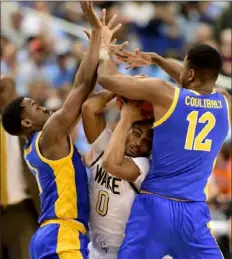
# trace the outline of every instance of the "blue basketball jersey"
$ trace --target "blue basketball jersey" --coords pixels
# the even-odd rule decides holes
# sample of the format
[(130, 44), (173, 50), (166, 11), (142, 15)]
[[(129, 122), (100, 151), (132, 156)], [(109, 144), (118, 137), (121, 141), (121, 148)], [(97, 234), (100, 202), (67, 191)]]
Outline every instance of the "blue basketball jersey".
[(217, 92), (207, 95), (202, 95), (194, 91), (176, 88), (173, 102), (167, 113), (158, 121), (154, 123), (154, 133), (152, 153), (152, 163), (150, 171), (143, 183), (141, 189), (145, 191), (164, 196), (183, 200), (198, 201), (205, 201), (207, 198), (207, 181), (213, 169), (214, 163), (229, 130), (229, 108), (226, 98), (221, 94)]
[(42, 210), (39, 220), (39, 224), (50, 219), (55, 219), (59, 218), (76, 220), (82, 223), (87, 228), (89, 217), (88, 183), (86, 170), (81, 158), (70, 137), (70, 152), (68, 156), (58, 160), (50, 160), (43, 157), (39, 149), (39, 138), (41, 133), (37, 132), (31, 138), (24, 148), (24, 157), (27, 164), (37, 181), (40, 193), (41, 210)]

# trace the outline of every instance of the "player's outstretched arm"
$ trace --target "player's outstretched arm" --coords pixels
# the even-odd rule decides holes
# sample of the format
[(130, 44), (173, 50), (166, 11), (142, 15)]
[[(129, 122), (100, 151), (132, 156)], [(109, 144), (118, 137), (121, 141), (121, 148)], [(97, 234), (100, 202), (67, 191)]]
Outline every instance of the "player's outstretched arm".
[(78, 79), (78, 73), (75, 80), (74, 85), (61, 109), (56, 112), (48, 121), (43, 128), (42, 133), (40, 140), (40, 145), (46, 146), (50, 146), (51, 144), (56, 143), (63, 139), (63, 137), (66, 137), (69, 132), (70, 128), (73, 124), (78, 118), (80, 114), (82, 105), (95, 86), (96, 74), (98, 62), (98, 54), (100, 45), (101, 31), (101, 22), (97, 16), (94, 10), (91, 2), (85, 1), (87, 2), (82, 2), (82, 8), (92, 28), (92, 33), (89, 47), (84, 63), (81, 65), (84, 66), (84, 77), (83, 82), (79, 86), (77, 83)]
[[(85, 134), (89, 143), (92, 144), (100, 135), (106, 127), (105, 118), (104, 120), (103, 110), (107, 103), (111, 101), (115, 96), (115, 94), (107, 90), (102, 91), (93, 95), (83, 104), (82, 109), (82, 113), (83, 123)], [(113, 25), (117, 17), (116, 15), (113, 15), (108, 24), (106, 24), (106, 11), (107, 10), (103, 9), (102, 16), (102, 21), (101, 40), (101, 44), (110, 44), (111, 41), (114, 34), (121, 26), (121, 24)], [(89, 34), (87, 31), (87, 35)]]
[(135, 50), (137, 51), (133, 52), (132, 52), (124, 50), (121, 51), (116, 53), (117, 58), (122, 61), (128, 63), (127, 69), (131, 69), (136, 67), (147, 66), (154, 64), (160, 67), (168, 74), (179, 84), (180, 84), (180, 76), (182, 69), (182, 65), (172, 59), (164, 58), (156, 53), (148, 52), (143, 52), (138, 49)]
[(138, 100), (143, 100), (151, 102), (152, 104), (164, 106), (170, 106), (169, 101), (174, 97), (175, 88), (168, 83), (162, 80), (154, 78), (147, 78), (139, 79), (132, 76), (127, 76), (122, 74), (118, 72), (116, 65), (111, 56), (108, 46), (104, 46), (100, 48), (98, 74), (98, 83), (104, 88), (129, 99)]
[(125, 156), (126, 142), (127, 137), (130, 130), (134, 122), (143, 120), (143, 118), (141, 114), (141, 110), (137, 101), (130, 101), (123, 104), (121, 111), (121, 116), (120, 120), (115, 128), (108, 145), (104, 153), (102, 165), (105, 170), (115, 176), (121, 179), (129, 182), (133, 182), (137, 179), (140, 174), (140, 169), (130, 157)]

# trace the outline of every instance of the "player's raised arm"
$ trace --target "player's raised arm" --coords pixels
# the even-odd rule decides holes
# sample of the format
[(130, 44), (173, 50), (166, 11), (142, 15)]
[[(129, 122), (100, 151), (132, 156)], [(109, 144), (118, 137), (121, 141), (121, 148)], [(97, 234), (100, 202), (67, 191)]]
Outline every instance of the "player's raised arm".
[(108, 103), (115, 97), (115, 94), (107, 90), (103, 90), (103, 91), (96, 93), (89, 98), (85, 102), (82, 107), (82, 117), (85, 134), (89, 144), (91, 144), (98, 138), (105, 128), (106, 124), (103, 111), (107, 104)]
[[(89, 143), (92, 144), (100, 135), (106, 127), (105, 118), (104, 120), (103, 110), (107, 103), (111, 101), (115, 96), (115, 94), (109, 91), (105, 90), (91, 96), (82, 106), (82, 112), (83, 124), (86, 136)], [(103, 9), (102, 16), (102, 23), (101, 40), (101, 44), (110, 44), (111, 41), (114, 34), (121, 26), (121, 24), (113, 25), (117, 17), (116, 15), (113, 15), (108, 24), (106, 24), (106, 11), (107, 10)]]
[(168, 58), (164, 58), (156, 53), (148, 52), (143, 52), (138, 49), (135, 50), (137, 51), (133, 52), (132, 52), (124, 50), (121, 51), (116, 53), (117, 58), (122, 61), (128, 63), (127, 69), (131, 69), (136, 67), (147, 66), (154, 64), (158, 66), (164, 70), (171, 77), (179, 84), (180, 84), (180, 75), (183, 68), (183, 66), (174, 60)]
[(89, 49), (83, 64), (82, 65), (84, 76), (83, 81), (79, 86), (77, 82), (81, 80), (77, 73), (74, 84), (73, 88), (67, 98), (61, 109), (56, 112), (48, 121), (43, 128), (42, 133), (40, 140), (40, 144), (43, 143), (43, 145), (50, 145), (53, 143), (55, 143), (64, 137), (66, 137), (69, 132), (70, 128), (80, 115), (82, 105), (95, 86), (96, 75), (96, 71), (98, 63), (98, 53), (100, 44), (101, 28), (101, 21), (97, 16), (94, 10), (91, 2), (86, 1), (81, 3), (82, 8), (85, 15), (91, 25), (92, 31)]
[(140, 174), (140, 169), (132, 159), (131, 157), (125, 156), (126, 145), (126, 141), (130, 130), (134, 122), (143, 120), (140, 107), (137, 101), (130, 101), (122, 105), (121, 116), (120, 120), (115, 128), (108, 145), (104, 153), (103, 158), (102, 164), (104, 169), (111, 174), (121, 179), (129, 182), (133, 182), (137, 179)]
[(106, 89), (133, 100), (143, 100), (151, 102), (153, 104), (164, 106), (170, 106), (169, 101), (174, 97), (175, 88), (168, 83), (162, 80), (154, 78), (140, 79), (136, 78), (132, 76), (127, 76), (122, 74), (118, 72), (116, 65), (112, 58), (110, 54), (109, 46), (102, 46), (100, 49), (99, 61), (100, 60), (98, 71), (98, 81), (101, 86)]

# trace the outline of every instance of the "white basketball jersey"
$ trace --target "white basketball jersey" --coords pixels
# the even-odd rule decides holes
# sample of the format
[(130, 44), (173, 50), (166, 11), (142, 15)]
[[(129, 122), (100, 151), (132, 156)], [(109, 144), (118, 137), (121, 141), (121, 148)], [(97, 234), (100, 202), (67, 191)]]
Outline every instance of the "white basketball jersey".
[[(90, 221), (91, 239), (93, 246), (102, 249), (111, 247), (119, 248), (123, 240), (125, 228), (136, 193), (129, 183), (111, 175), (102, 168), (102, 159), (98, 157), (103, 153), (105, 148), (106, 148), (112, 133), (107, 127), (92, 145), (92, 147), (95, 153), (95, 164), (90, 168), (89, 177), (90, 214)], [(132, 158), (140, 170), (141, 174), (134, 184), (139, 191), (139, 189), (141, 184), (149, 170), (150, 163), (148, 158), (140, 157), (138, 158)]]

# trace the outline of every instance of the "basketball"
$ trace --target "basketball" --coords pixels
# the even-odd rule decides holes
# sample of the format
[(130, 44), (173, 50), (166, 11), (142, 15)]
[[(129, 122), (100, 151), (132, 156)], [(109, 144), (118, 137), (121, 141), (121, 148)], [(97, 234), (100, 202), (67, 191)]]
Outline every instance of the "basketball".
[[(152, 104), (146, 101), (143, 101), (141, 105), (142, 112), (145, 118), (146, 117), (148, 119), (155, 117), (153, 115), (153, 108)], [(128, 99), (124, 97), (120, 96), (116, 96), (116, 102), (119, 110), (121, 110), (121, 108), (124, 101), (125, 103)]]

